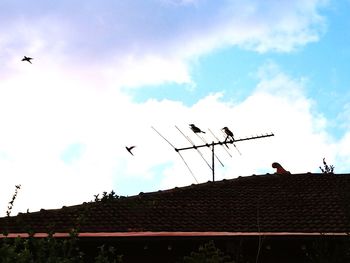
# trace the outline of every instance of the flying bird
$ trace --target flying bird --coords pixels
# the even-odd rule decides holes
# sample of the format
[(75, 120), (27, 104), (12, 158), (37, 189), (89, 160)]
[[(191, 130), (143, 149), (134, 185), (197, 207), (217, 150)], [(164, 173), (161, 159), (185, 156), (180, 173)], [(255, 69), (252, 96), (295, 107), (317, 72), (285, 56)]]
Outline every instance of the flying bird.
[(33, 63), (31, 61), (33, 58), (25, 56), (24, 57), (21, 61), (26, 61), (30, 63), (31, 64)]
[(127, 147), (128, 146), (125, 147), (130, 154), (133, 155), (132, 150), (132, 149), (136, 147), (137, 146), (133, 146)]
[(227, 127), (225, 127), (221, 129), (225, 132), (225, 133), (227, 136), (225, 140), (225, 142), (230, 138), (232, 140), (234, 140), (234, 137), (232, 131)]
[(205, 132), (201, 130), (201, 129), (197, 127), (193, 124), (190, 124), (190, 126), (191, 130), (195, 133), (205, 133)]

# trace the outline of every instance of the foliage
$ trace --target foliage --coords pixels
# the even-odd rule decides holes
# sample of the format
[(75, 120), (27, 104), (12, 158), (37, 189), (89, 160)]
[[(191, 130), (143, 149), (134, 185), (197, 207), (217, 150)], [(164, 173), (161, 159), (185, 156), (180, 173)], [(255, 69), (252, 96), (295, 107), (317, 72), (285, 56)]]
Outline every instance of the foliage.
[(0, 263), (14, 263), (12, 262), (20, 263), (80, 263), (90, 261), (88, 262), (103, 263), (122, 263), (122, 256), (116, 254), (116, 249), (111, 246), (105, 248), (104, 244), (98, 248), (98, 253), (94, 260), (88, 258), (80, 250), (79, 246), (75, 237), (71, 237), (66, 239), (55, 238), (51, 236), (45, 238), (36, 238), (32, 237), (28, 238), (17, 238), (13, 239), (7, 238), (0, 240)]
[(96, 256), (95, 261), (97, 263), (118, 263), (122, 262), (122, 256), (120, 255), (116, 256), (116, 252), (114, 247), (110, 246), (109, 246), (106, 250), (105, 245), (103, 245), (99, 247), (99, 254)]
[[(86, 218), (88, 206), (85, 206), (85, 208), (77, 218), (68, 238), (55, 238), (52, 233), (48, 233), (48, 237), (44, 238), (34, 238), (34, 232), (30, 230), (28, 232), (29, 238), (7, 238), (0, 239), (0, 263), (11, 263), (15, 262), (22, 263), (77, 263), (86, 262), (88, 259), (80, 249), (79, 244), (79, 234), (80, 228)], [(122, 262), (122, 258), (120, 255), (116, 255), (114, 248), (110, 246), (106, 250), (104, 246), (98, 248), (97, 255), (94, 262), (99, 263), (118, 263)], [(7, 215), (9, 217), (19, 190), (22, 185), (16, 185), (16, 190), (8, 206)], [(119, 197), (112, 191), (109, 195), (105, 191), (102, 198), (98, 199), (98, 195), (95, 197), (100, 201), (105, 201), (117, 198)], [(6, 237), (8, 231), (4, 233)]]
[(190, 256), (185, 256), (182, 262), (185, 263), (231, 263), (235, 262), (230, 260), (232, 259), (227, 255), (226, 255), (216, 247), (213, 241), (211, 241), (199, 247), (198, 252), (192, 252)]
[(324, 168), (320, 167), (322, 166), (319, 167), (322, 172), (322, 173), (327, 174), (333, 174), (334, 172), (334, 166), (332, 165), (329, 166), (326, 162), (324, 157), (323, 159), (323, 162)]
[(347, 237), (335, 239), (331, 237), (322, 237), (319, 239), (313, 241), (310, 246), (304, 248), (305, 254), (311, 263), (315, 262), (316, 263), (337, 263), (350, 262), (350, 239), (347, 235)]
[(0, 247), (0, 254), (1, 262), (39, 263), (78, 263), (83, 262), (83, 253), (79, 251), (78, 247), (73, 239), (57, 239), (52, 237), (44, 238), (35, 238), (31, 237), (26, 239), (20, 238), (11, 239), (7, 238), (1, 240)]
[(11, 201), (10, 201), (8, 206), (7, 208), (6, 215), (9, 217), (11, 213), (14, 203), (15, 200), (17, 196), (18, 192), (21, 187), (21, 185), (15, 185), (15, 192), (13, 196), (12, 197)]
[(117, 199), (120, 197), (112, 190), (110, 193), (104, 192), (103, 191), (102, 196), (100, 199), (99, 194), (95, 195), (94, 196), (95, 199), (93, 200), (96, 202), (103, 201), (107, 201)]

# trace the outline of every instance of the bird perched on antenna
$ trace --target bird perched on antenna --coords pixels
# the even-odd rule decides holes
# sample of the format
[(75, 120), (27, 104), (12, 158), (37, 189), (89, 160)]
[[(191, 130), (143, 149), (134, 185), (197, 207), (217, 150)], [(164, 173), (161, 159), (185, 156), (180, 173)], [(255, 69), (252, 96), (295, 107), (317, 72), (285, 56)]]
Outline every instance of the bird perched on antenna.
[(226, 135), (225, 142), (229, 139), (232, 139), (230, 140), (234, 141), (234, 137), (232, 132), (228, 127), (225, 127), (221, 129), (225, 132)]
[(128, 146), (125, 147), (130, 154), (133, 155), (132, 150), (132, 149), (136, 147), (137, 146), (133, 146), (127, 147)]
[(25, 56), (24, 56), (22, 60), (20, 61), (26, 61), (30, 63), (31, 64), (33, 63), (31, 61), (33, 58)]
[(195, 133), (205, 133), (205, 132), (201, 130), (201, 129), (197, 127), (193, 124), (190, 124), (190, 126), (191, 130)]

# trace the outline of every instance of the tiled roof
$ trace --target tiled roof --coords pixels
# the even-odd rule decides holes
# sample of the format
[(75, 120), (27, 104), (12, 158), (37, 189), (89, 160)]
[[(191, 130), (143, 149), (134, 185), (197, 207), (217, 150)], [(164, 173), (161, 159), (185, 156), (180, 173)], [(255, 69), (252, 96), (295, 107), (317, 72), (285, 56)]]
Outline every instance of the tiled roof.
[(79, 221), (81, 233), (179, 232), (237, 232), (250, 233), (254, 232), (291, 233), (350, 233), (350, 174), (309, 174), (267, 174), (206, 183), (162, 191), (147, 193), (105, 201), (86, 203), (81, 205), (52, 210), (44, 210), (37, 212), (22, 214), (8, 218), (0, 218), (0, 233), (6, 232), (13, 233), (25, 233), (32, 231), (39, 233), (55, 232), (68, 233)]

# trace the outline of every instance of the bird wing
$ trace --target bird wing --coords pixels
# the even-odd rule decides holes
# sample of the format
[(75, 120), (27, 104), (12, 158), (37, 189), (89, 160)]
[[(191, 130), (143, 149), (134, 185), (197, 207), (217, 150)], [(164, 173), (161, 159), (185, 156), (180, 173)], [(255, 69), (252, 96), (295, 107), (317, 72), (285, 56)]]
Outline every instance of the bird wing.
[(132, 151), (131, 150), (137, 146), (133, 146), (127, 147), (128, 146), (125, 147), (129, 153), (133, 155)]
[(32, 64), (33, 63), (29, 60), (32, 60), (34, 58), (23, 56), (25, 57), (21, 60), (23, 61), (27, 61)]

